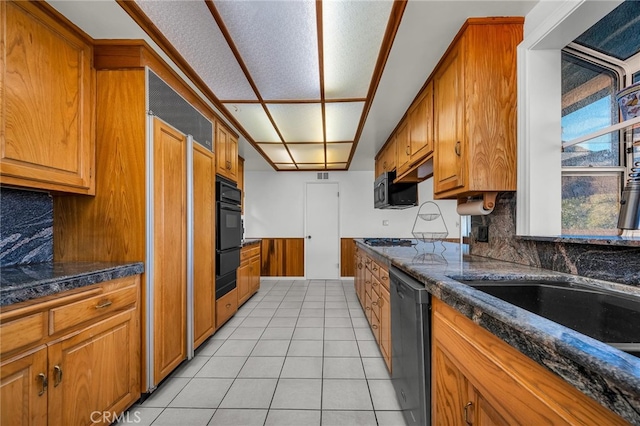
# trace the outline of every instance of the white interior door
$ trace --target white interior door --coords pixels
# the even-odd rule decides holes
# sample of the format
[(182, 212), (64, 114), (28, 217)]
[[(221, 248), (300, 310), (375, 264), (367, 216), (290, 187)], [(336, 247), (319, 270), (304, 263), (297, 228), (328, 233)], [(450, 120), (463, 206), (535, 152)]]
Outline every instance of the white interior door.
[(306, 183), (306, 201), (305, 210), (306, 214), (305, 263), (306, 279), (338, 279), (340, 271), (339, 264), (339, 190), (338, 183), (330, 183)]

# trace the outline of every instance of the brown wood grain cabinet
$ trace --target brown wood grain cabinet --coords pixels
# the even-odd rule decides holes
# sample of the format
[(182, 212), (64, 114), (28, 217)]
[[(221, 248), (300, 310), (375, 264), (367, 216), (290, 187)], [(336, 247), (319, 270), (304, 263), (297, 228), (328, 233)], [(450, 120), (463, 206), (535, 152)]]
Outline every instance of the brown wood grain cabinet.
[(216, 173), (225, 177), (232, 181), (236, 182), (238, 178), (238, 138), (219, 122), (216, 122), (216, 128), (215, 149), (217, 161)]
[(154, 127), (153, 139), (154, 147), (154, 215), (153, 219), (154, 233), (153, 249), (154, 253), (154, 294), (153, 298), (154, 332), (154, 376), (158, 379), (164, 378), (187, 357), (186, 348), (186, 187), (186, 136), (155, 117), (153, 121)]
[(433, 79), (434, 103), (434, 192), (437, 198), (455, 198), (487, 192), (514, 191), (516, 187), (516, 49), (523, 36), (523, 18), (470, 18), (461, 29), (436, 69)]
[[(41, 318), (45, 324), (45, 333), (40, 340), (14, 338), (8, 346), (3, 345), (0, 363), (0, 392), (2, 400), (0, 424), (4, 426), (50, 424), (48, 425), (109, 424), (113, 418), (103, 419), (102, 412), (111, 412), (115, 416), (121, 413), (140, 397), (140, 320), (139, 316), (140, 276), (136, 275), (98, 284), (79, 292), (73, 291), (62, 293), (45, 301), (35, 300), (14, 310), (4, 310), (0, 316), (2, 337), (16, 324), (22, 325), (26, 335), (41, 334), (42, 325), (24, 321), (25, 318)], [(93, 412), (101, 413), (92, 419)], [(86, 315), (89, 307), (92, 315)]]
[(241, 213), (244, 214), (244, 202), (245, 196), (244, 198), (245, 192), (244, 185), (244, 164), (245, 160), (239, 156), (238, 159), (237, 185), (237, 188), (241, 190)]
[(223, 296), (216, 300), (216, 327), (219, 328), (227, 321), (237, 312), (238, 306), (238, 297), (237, 292), (238, 288), (237, 287), (231, 291)]
[(563, 424), (621, 425), (627, 424), (623, 419), (588, 397), (559, 377), (555, 375), (438, 299), (434, 297), (432, 308), (432, 424), (464, 425)]
[(260, 280), (260, 269), (261, 262), (260, 257), (261, 249), (260, 244), (252, 244), (244, 247), (241, 250), (241, 262), (237, 274), (237, 284), (238, 306), (240, 306), (244, 303), (259, 290)]
[(194, 348), (198, 347), (205, 340), (214, 333), (215, 329), (215, 268), (215, 185), (215, 158), (213, 152), (198, 144), (193, 144), (193, 183), (194, 191), (193, 198), (194, 230), (194, 245), (193, 286)]
[[(162, 63), (143, 42), (118, 44), (118, 40), (96, 44), (96, 62), (102, 65), (97, 71), (97, 173), (95, 197), (72, 196), (54, 197), (54, 258), (58, 261), (146, 261), (141, 312), (142, 330), (151, 329), (153, 347), (147, 347), (147, 338), (142, 339), (142, 375), (143, 391), (150, 391), (181, 362), (186, 359), (189, 345), (197, 346), (212, 333), (215, 326), (214, 224), (215, 154), (156, 116), (150, 116), (146, 111), (149, 75), (153, 72), (213, 123), (216, 117)], [(193, 310), (194, 326), (193, 342), (187, 342), (186, 315), (188, 270), (192, 270), (194, 298)], [(188, 174), (193, 177), (193, 229), (187, 229), (187, 214)], [(193, 256), (187, 257), (187, 231), (193, 231)], [(193, 159), (191, 168), (186, 164), (189, 148)], [(147, 368), (152, 352), (154, 364)]]
[(408, 120), (404, 119), (400, 124), (396, 132), (396, 150), (397, 154), (396, 159), (396, 175), (400, 175), (409, 169), (410, 163), (411, 149), (409, 135), (409, 131)]
[(422, 91), (417, 99), (409, 110), (408, 115), (410, 155), (410, 162), (412, 166), (421, 161), (433, 152), (434, 145), (433, 142), (433, 83), (429, 82)]
[(375, 177), (377, 177), (383, 173), (391, 171), (396, 170), (396, 159), (397, 155), (396, 150), (396, 139), (394, 135), (385, 145), (382, 149), (377, 155), (375, 161)]
[(95, 194), (95, 138), (94, 131), (95, 109), (95, 72), (92, 67), (92, 45), (87, 36), (70, 24), (43, 2), (3, 1), (0, 5), (0, 19), (2, 30), (0, 34), (0, 86), (3, 92), (0, 110), (2, 138), (0, 144), (0, 183), (28, 188), (85, 194)]
[(356, 271), (354, 282), (357, 296), (363, 309), (388, 370), (391, 372), (391, 326), (389, 280), (388, 268), (381, 263), (376, 261), (363, 250), (356, 246), (354, 257)]

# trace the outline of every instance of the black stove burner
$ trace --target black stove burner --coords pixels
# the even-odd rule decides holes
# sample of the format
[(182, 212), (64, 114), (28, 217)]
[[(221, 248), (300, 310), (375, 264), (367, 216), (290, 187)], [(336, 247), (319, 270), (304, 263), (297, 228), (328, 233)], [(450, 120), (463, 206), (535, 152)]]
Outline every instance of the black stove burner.
[(413, 242), (407, 239), (391, 238), (364, 238), (364, 243), (370, 246), (412, 246)]

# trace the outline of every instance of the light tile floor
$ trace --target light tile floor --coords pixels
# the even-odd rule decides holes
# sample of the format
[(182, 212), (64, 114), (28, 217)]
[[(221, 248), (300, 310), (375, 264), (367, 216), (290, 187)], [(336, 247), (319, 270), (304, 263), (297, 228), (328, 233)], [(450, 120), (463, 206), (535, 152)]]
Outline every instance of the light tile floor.
[(213, 336), (197, 349), (194, 359), (185, 362), (175, 371), (143, 402), (129, 409), (128, 419), (135, 419), (137, 425), (203, 426), (208, 425), (249, 426), (257, 425), (335, 426), (405, 426), (387, 369), (356, 296), (352, 280), (274, 280), (261, 282), (261, 289)]

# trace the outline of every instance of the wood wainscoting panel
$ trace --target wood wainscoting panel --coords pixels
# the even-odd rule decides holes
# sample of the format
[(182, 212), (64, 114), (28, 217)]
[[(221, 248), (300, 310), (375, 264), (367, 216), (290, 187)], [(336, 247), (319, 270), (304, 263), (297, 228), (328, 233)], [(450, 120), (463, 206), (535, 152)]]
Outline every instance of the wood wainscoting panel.
[(340, 260), (341, 270), (340, 277), (355, 277), (355, 266), (354, 261), (355, 247), (354, 238), (341, 238), (340, 251)]
[(304, 238), (262, 238), (261, 247), (262, 258), (261, 271), (261, 276), (296, 276), (300, 277), (304, 276)]

